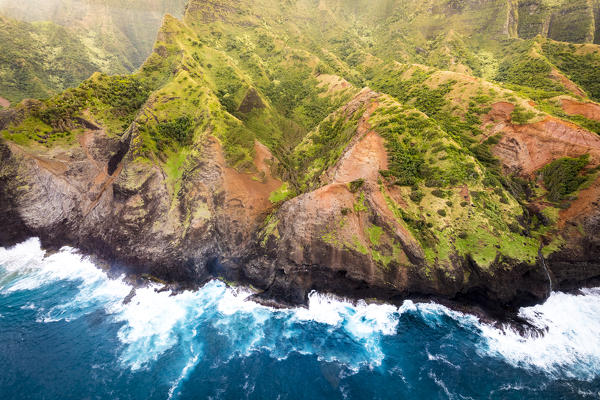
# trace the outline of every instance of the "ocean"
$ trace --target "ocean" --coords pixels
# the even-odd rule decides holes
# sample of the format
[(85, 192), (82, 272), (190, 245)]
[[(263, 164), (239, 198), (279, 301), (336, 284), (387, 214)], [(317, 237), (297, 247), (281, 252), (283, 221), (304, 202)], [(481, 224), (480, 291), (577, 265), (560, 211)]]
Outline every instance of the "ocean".
[(67, 247), (47, 255), (36, 238), (9, 249), (0, 248), (0, 399), (411, 399), (600, 399), (600, 289), (584, 289), (581, 295), (555, 293), (542, 305), (520, 309), (521, 316), (546, 333), (521, 336), (509, 327), (500, 328), (435, 303), (404, 302), (400, 307), (382, 304), (355, 303), (325, 294), (311, 293), (308, 308), (274, 309), (249, 301), (252, 291), (239, 287), (232, 288), (216, 280), (195, 291), (173, 294), (157, 285), (137, 289), (131, 298), (132, 288), (123, 277), (111, 278), (77, 250)]

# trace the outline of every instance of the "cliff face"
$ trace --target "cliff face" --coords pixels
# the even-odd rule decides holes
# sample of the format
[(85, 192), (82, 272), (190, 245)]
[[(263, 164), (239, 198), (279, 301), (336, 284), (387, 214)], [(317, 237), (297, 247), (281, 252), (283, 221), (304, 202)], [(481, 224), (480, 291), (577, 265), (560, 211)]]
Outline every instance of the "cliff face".
[[(258, 4), (223, 1), (192, 1), (182, 21), (166, 16), (152, 54), (137, 73), (129, 76), (94, 75), (79, 86), (45, 101), (26, 101), (1, 112), (0, 217), (10, 228), (0, 233), (1, 244), (8, 245), (31, 235), (39, 235), (47, 246), (73, 245), (138, 274), (147, 274), (185, 286), (198, 284), (214, 276), (253, 284), (265, 298), (296, 304), (305, 302), (310, 290), (330, 291), (347, 296), (399, 300), (408, 296), (452, 299), (499, 311), (543, 300), (552, 288), (571, 288), (593, 283), (600, 275), (598, 259), (600, 128), (592, 96), (597, 94), (595, 63), (600, 61), (600, 48), (592, 45), (570, 45), (539, 38), (532, 42), (512, 38), (485, 48), (499, 68), (496, 75), (505, 87), (471, 75), (486, 72), (472, 40), (453, 30), (415, 53), (413, 46), (424, 39), (419, 35), (384, 43), (383, 37), (368, 34), (372, 22), (356, 20), (357, 28), (338, 16), (345, 2), (322, 1), (316, 12), (313, 2), (280, 3), (263, 0)], [(405, 18), (394, 2), (384, 2), (369, 10), (381, 19), (383, 10), (394, 14), (386, 23), (390, 29)], [(447, 67), (454, 72), (420, 64), (399, 62), (405, 55)], [(471, 8), (454, 10), (456, 21), (479, 10)], [(407, 30), (425, 28), (417, 22)]]
[(556, 40), (574, 43), (590, 43), (594, 42), (598, 25), (597, 2), (593, 0), (581, 0), (566, 2), (550, 2), (542, 0), (521, 0), (519, 4), (519, 14), (518, 25), (519, 37), (530, 38), (540, 35)]
[(135, 273), (148, 273), (166, 280), (189, 284), (199, 283), (208, 277), (211, 263), (224, 255), (235, 258), (246, 252), (245, 246), (272, 205), (267, 198), (281, 184), (271, 176), (264, 163), (273, 158), (265, 147), (256, 142), (255, 163), (258, 171), (264, 172), (264, 181), (258, 181), (227, 166), (217, 139), (208, 139), (196, 162), (196, 170), (184, 177), (185, 186), (180, 193), (182, 200), (178, 205), (173, 204), (164, 173), (158, 168), (133, 161), (129, 148), (130, 132), (121, 140), (108, 138), (102, 129), (90, 129), (79, 135), (77, 142), (68, 148), (40, 153), (9, 143), (2, 143), (4, 191), (3, 199), (10, 200), (9, 204), (3, 204), (2, 219), (11, 223), (13, 230), (4, 233), (4, 243), (10, 243), (32, 234), (39, 235), (49, 247), (70, 243), (110, 260), (116, 260), (132, 268)]
[(595, 32), (594, 37), (594, 42), (592, 43), (599, 44), (600, 44), (600, 1), (596, 0), (593, 7), (594, 11)]

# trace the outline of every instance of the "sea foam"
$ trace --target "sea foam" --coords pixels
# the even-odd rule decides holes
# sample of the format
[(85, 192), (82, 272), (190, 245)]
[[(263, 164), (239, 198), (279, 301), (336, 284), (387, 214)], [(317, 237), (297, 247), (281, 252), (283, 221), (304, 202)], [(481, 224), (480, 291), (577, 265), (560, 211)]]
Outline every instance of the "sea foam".
[[(580, 379), (592, 379), (600, 374), (600, 293), (600, 289), (585, 290), (581, 296), (554, 292), (545, 304), (521, 309), (521, 316), (546, 332), (541, 336), (522, 336), (509, 328), (500, 329), (481, 322), (473, 316), (454, 311), (436, 303), (415, 303), (407, 299), (400, 308), (384, 304), (355, 303), (326, 294), (310, 293), (307, 308), (275, 309), (250, 301), (251, 291), (244, 288), (232, 288), (219, 281), (212, 281), (196, 291), (179, 292), (159, 291), (160, 285), (137, 288), (129, 302), (123, 302), (133, 288), (121, 278), (111, 279), (88, 258), (68, 246), (49, 256), (41, 249), (39, 240), (32, 239), (9, 249), (0, 248), (0, 295), (6, 296), (16, 292), (38, 290), (62, 282), (76, 286), (76, 294), (45, 308), (30, 302), (22, 304), (28, 308), (36, 308), (39, 323), (68, 322), (99, 310), (107, 314), (111, 323), (118, 324), (117, 337), (121, 344), (120, 359), (122, 366), (133, 371), (147, 368), (169, 351), (177, 351), (183, 356), (179, 369), (172, 382), (172, 396), (205, 354), (205, 336), (220, 336), (219, 348), (210, 348), (215, 363), (225, 363), (235, 357), (247, 357), (259, 351), (281, 360), (293, 353), (313, 355), (324, 361), (339, 363), (347, 368), (348, 373), (354, 373), (365, 367), (373, 369), (380, 366), (386, 356), (382, 343), (384, 337), (399, 334), (399, 322), (409, 315), (416, 315), (420, 321), (436, 329), (444, 329), (448, 320), (454, 321), (460, 328), (473, 333), (480, 356), (498, 358), (518, 368), (533, 368), (556, 378), (573, 377)], [(438, 355), (428, 355), (430, 361)]]
[(541, 330), (543, 334), (527, 334), (523, 336), (510, 328), (500, 329), (484, 324), (480, 326), (482, 334), (487, 340), (481, 350), (485, 354), (501, 357), (514, 366), (538, 369), (557, 378), (571, 378), (591, 380), (600, 375), (600, 289), (583, 289), (581, 295), (576, 295), (554, 292), (544, 304), (520, 309), (519, 315)]

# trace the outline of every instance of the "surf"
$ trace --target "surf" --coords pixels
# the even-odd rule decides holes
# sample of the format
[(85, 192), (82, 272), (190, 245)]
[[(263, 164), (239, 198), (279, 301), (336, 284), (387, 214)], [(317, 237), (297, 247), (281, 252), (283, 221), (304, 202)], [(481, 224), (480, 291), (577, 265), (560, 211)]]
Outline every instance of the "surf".
[[(327, 294), (312, 292), (307, 307), (275, 309), (251, 301), (252, 290), (242, 287), (232, 287), (215, 280), (198, 289), (175, 293), (156, 283), (134, 289), (123, 276), (115, 278), (96, 266), (88, 257), (69, 247), (49, 255), (35, 238), (8, 249), (0, 248), (0, 300), (20, 296), (16, 301), (23, 309), (34, 313), (38, 325), (69, 324), (91, 315), (100, 315), (116, 332), (118, 369), (132, 373), (150, 371), (165, 358), (170, 360), (167, 376), (168, 398), (177, 398), (200, 364), (219, 369), (237, 360), (266, 355), (277, 363), (300, 356), (313, 357), (325, 365), (337, 365), (342, 369), (337, 374), (343, 379), (365, 372), (381, 374), (399, 370), (412, 351), (421, 351), (427, 362), (445, 369), (459, 371), (469, 359), (457, 361), (445, 346), (458, 340), (483, 360), (489, 359), (506, 366), (545, 376), (550, 381), (569, 379), (592, 382), (600, 373), (600, 289), (586, 289), (579, 295), (554, 292), (544, 304), (521, 309), (520, 316), (542, 331), (543, 335), (522, 335), (508, 326), (498, 328), (469, 315), (435, 303), (417, 303), (407, 299), (401, 306), (352, 301)], [(451, 390), (436, 369), (425, 374), (444, 392)], [(424, 333), (423, 338), (408, 337), (416, 330)], [(73, 295), (59, 296), (67, 290)], [(434, 339), (443, 344), (433, 346)], [(424, 349), (413, 348), (423, 344)]]

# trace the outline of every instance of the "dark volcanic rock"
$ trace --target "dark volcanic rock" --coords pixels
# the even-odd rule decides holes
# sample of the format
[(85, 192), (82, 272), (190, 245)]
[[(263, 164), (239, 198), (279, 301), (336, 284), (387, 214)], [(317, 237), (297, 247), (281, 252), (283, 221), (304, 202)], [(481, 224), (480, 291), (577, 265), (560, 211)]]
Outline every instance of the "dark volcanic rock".
[[(356, 134), (338, 161), (323, 174), (318, 187), (283, 203), (277, 210), (268, 198), (282, 183), (270, 174), (274, 158), (265, 146), (255, 142), (254, 174), (242, 173), (227, 166), (218, 140), (208, 137), (197, 150), (192, 169), (186, 169), (178, 196), (173, 196), (169, 181), (160, 168), (134, 158), (135, 125), (120, 138), (108, 136), (91, 124), (71, 147), (27, 148), (3, 141), (0, 146), (0, 216), (6, 228), (0, 234), (1, 245), (10, 245), (32, 235), (39, 236), (47, 247), (70, 245), (114, 263), (125, 266), (135, 274), (149, 274), (184, 287), (199, 285), (214, 276), (249, 283), (262, 291), (257, 297), (286, 304), (305, 304), (309, 291), (316, 290), (357, 298), (375, 298), (397, 303), (406, 297), (443, 299), (482, 307), (498, 316), (546, 299), (551, 285), (543, 262), (526, 263), (498, 256), (490, 266), (482, 267), (469, 257), (463, 259), (452, 252), (447, 260), (428, 260), (421, 244), (391, 210), (388, 203), (392, 199), (401, 205), (403, 199), (394, 186), (381, 184), (379, 171), (387, 169), (388, 159), (383, 140), (367, 123), (377, 106), (378, 93), (365, 89), (343, 109), (348, 113), (361, 113)], [(547, 260), (553, 287), (569, 289), (593, 282), (600, 276), (600, 213), (594, 207), (570, 218), (585, 231), (569, 239), (564, 247)], [(373, 240), (367, 228), (374, 226), (381, 230)], [(570, 223), (564, 232), (579, 231)]]

